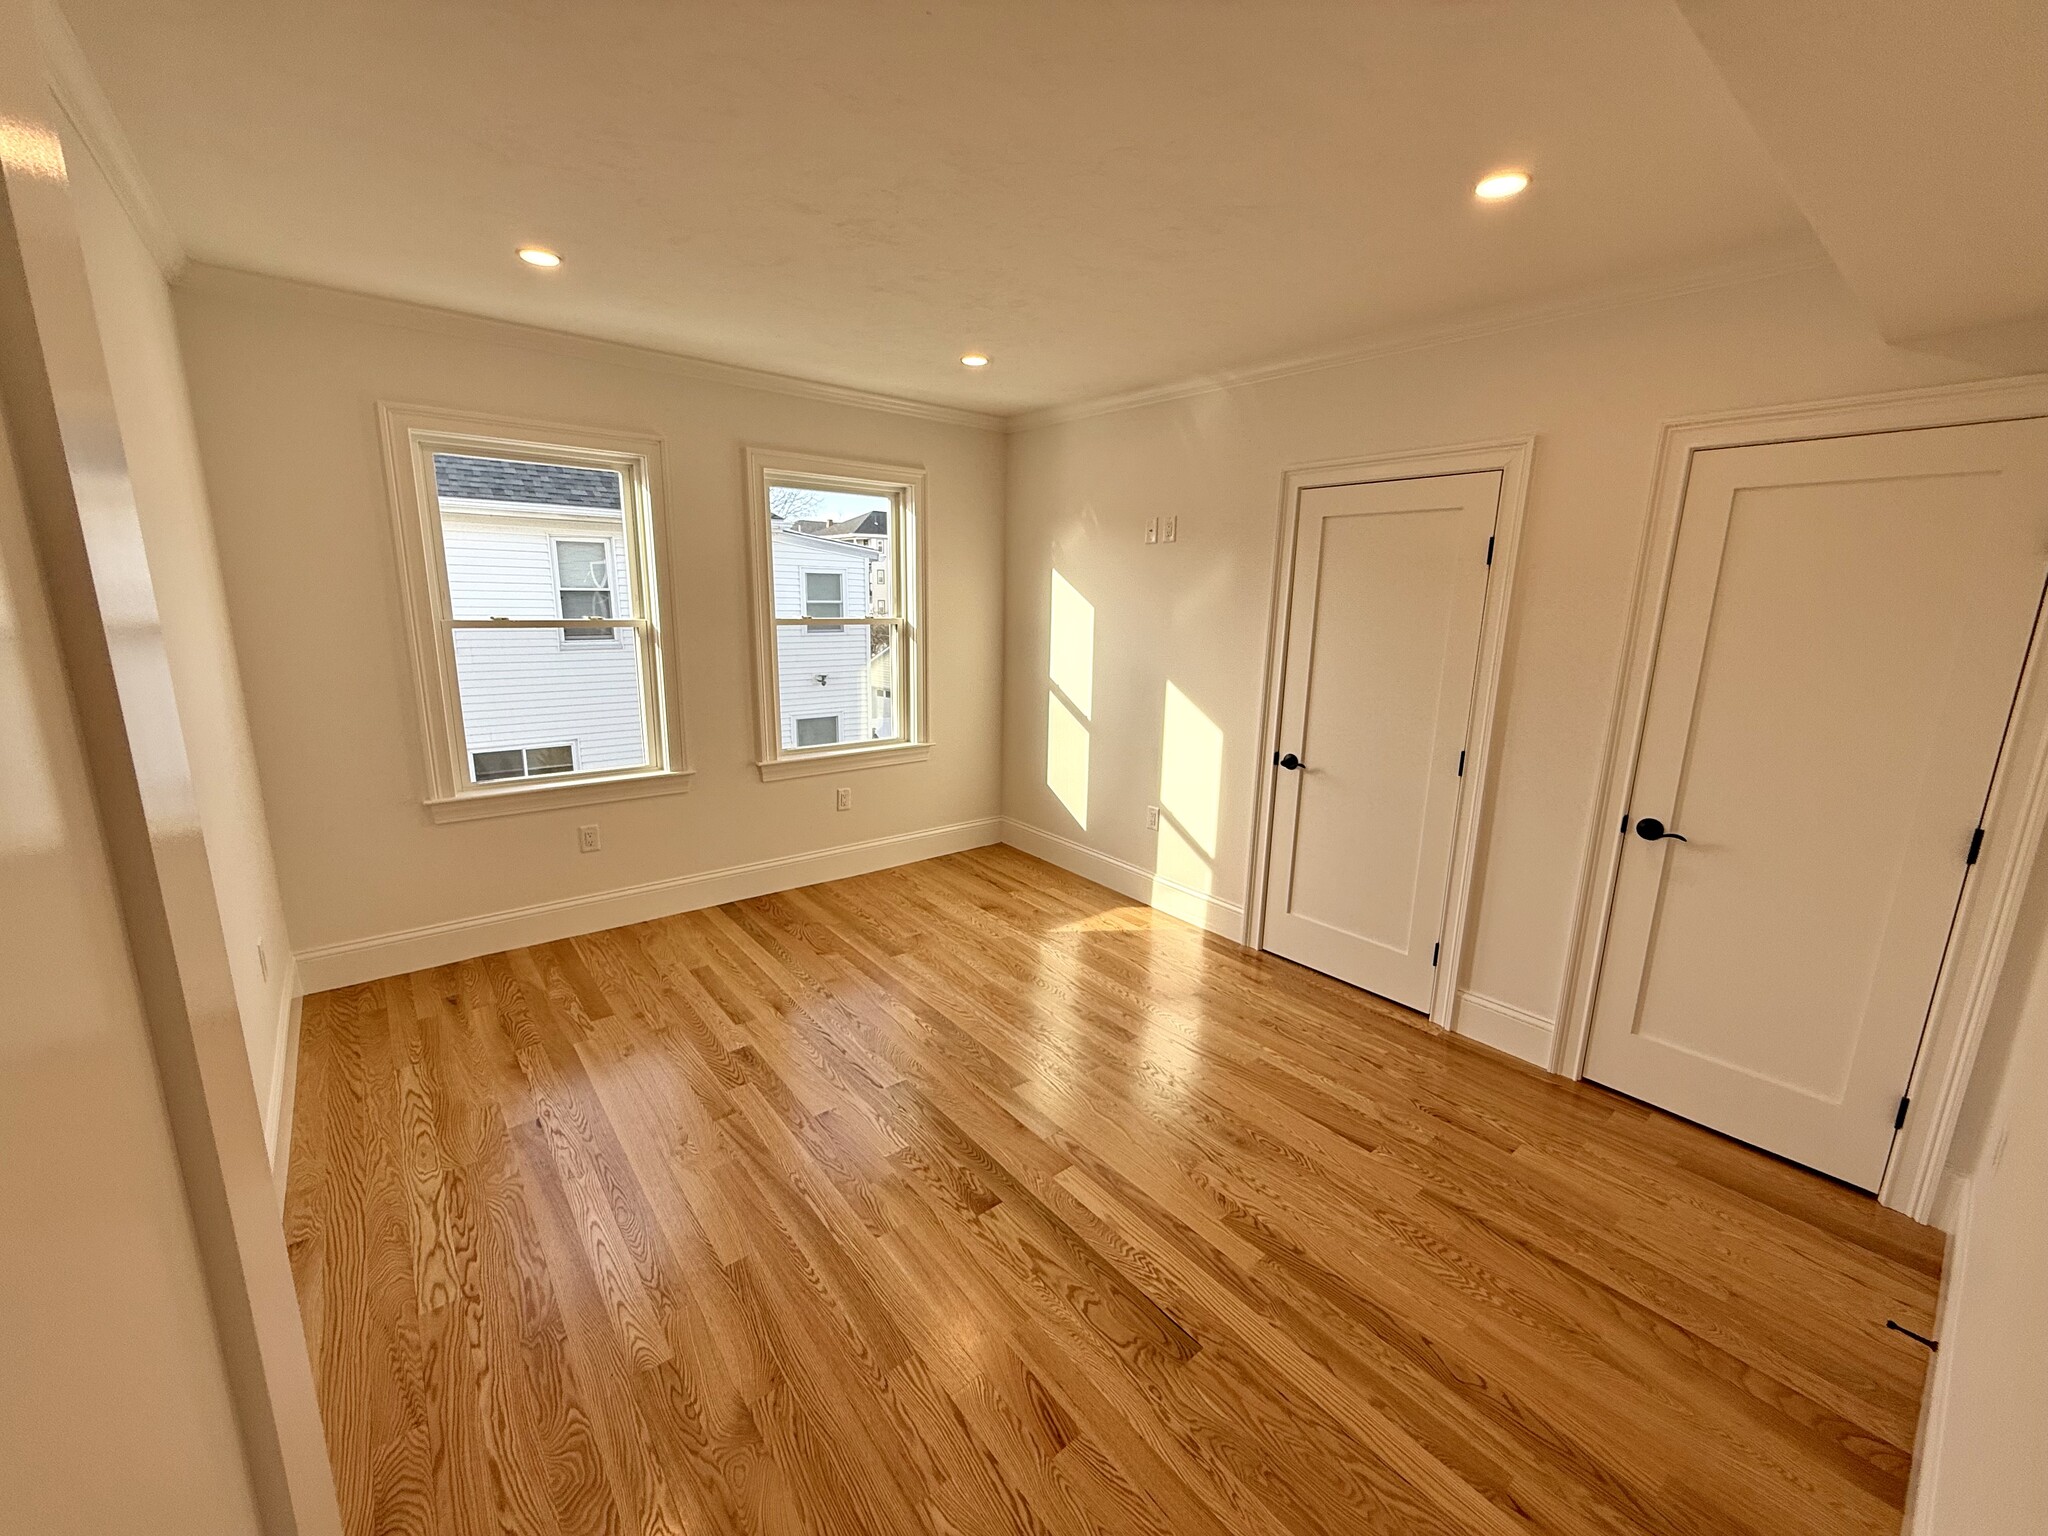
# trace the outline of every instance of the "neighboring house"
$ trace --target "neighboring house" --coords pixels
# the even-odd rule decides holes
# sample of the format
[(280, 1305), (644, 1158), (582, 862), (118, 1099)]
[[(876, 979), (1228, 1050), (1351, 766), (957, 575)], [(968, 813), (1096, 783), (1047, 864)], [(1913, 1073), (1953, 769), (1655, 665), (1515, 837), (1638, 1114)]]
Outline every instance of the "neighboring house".
[[(451, 600), (457, 616), (514, 618), (627, 617), (631, 615), (619, 478), (608, 471), (440, 455), (435, 464)], [(458, 631), (454, 637), (471, 771), (477, 782), (637, 768), (649, 760), (641, 723), (639, 663), (631, 639), (610, 631)]]
[[(785, 749), (867, 741), (893, 734), (893, 709), (885, 723), (870, 686), (871, 633), (863, 626), (779, 630), (778, 661), (782, 741)], [(778, 617), (863, 618), (873, 613), (874, 569), (888, 564), (881, 551), (822, 533), (801, 533), (779, 527), (771, 533), (775, 612)]]
[[(451, 602), (458, 617), (629, 617), (631, 596), (618, 477), (608, 471), (437, 454), (435, 464)], [(477, 782), (637, 768), (646, 764), (636, 647), (607, 630), (457, 631), (455, 644), (471, 773)], [(894, 660), (887, 644), (876, 654), (866, 625), (782, 632), (778, 651), (783, 746), (822, 746), (894, 735)], [(863, 618), (886, 598), (886, 538), (859, 538), (824, 523), (815, 534), (779, 527), (772, 534), (776, 614), (784, 617)]]

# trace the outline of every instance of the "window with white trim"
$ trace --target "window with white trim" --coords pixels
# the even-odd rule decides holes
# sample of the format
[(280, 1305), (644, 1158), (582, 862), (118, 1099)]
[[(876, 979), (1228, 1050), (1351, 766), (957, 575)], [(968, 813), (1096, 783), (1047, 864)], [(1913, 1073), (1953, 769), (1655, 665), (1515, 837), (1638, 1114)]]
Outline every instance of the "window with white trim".
[[(556, 537), (554, 545), (559, 611), (562, 618), (585, 619), (614, 617), (611, 581), (612, 547), (609, 540), (592, 540)], [(563, 643), (615, 643), (619, 632), (611, 629), (567, 628), (560, 632)]]
[(385, 406), (383, 416), (427, 763), (428, 805), (438, 818), (682, 787), (680, 731), (662, 646), (656, 494), (660, 445), (652, 440)]
[(575, 772), (574, 744), (550, 746), (483, 750), (471, 752), (473, 776), (480, 783)]
[[(807, 571), (802, 573), (804, 616), (812, 620), (837, 619), (845, 615), (844, 591), (846, 575), (838, 571)], [(842, 633), (842, 628), (813, 624), (810, 633)]]
[(922, 537), (924, 474), (917, 469), (750, 449), (747, 453), (756, 622), (761, 774), (775, 778), (857, 762), (917, 757), (926, 751), (923, 708)]

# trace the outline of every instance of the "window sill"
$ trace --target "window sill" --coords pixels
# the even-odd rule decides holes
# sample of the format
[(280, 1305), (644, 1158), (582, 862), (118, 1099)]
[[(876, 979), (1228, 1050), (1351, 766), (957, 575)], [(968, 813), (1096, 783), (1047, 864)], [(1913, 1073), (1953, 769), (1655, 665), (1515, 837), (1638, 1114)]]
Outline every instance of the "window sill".
[(768, 782), (904, 763), (923, 761), (930, 756), (930, 743), (916, 742), (877, 747), (815, 752), (762, 762), (757, 765), (763, 782)]
[(425, 807), (430, 818), (439, 824), (543, 811), (682, 792), (689, 789), (692, 773), (688, 768), (552, 784), (522, 784), (516, 787), (474, 791), (456, 796), (426, 800)]

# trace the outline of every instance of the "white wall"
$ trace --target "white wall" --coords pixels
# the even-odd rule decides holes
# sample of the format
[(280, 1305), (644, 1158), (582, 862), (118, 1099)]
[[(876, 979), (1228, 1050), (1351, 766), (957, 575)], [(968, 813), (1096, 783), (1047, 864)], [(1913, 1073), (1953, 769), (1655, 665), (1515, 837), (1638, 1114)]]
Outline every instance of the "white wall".
[[(1005, 813), (1148, 872), (1169, 858), (1184, 884), (1208, 884), (1226, 905), (1244, 900), (1273, 544), (1283, 468), (1294, 464), (1532, 434), (1538, 437), (1503, 688), (1503, 726), (1488, 807), (1465, 988), (1547, 1023), (1558, 1015), (1569, 924), (1589, 827), (1660, 424), (1675, 416), (1902, 388), (1965, 376), (1961, 365), (1890, 350), (1877, 340), (1832, 272), (1809, 269), (1626, 304), (1021, 432), (1010, 442)], [(1084, 736), (1089, 760), (1085, 828), (1047, 786), (1049, 611), (1055, 570), (1092, 609), (1092, 710), (1085, 727), (1061, 726), (1070, 755)], [(1145, 807), (1161, 802), (1162, 773), (1185, 773), (1191, 745), (1220, 737), (1222, 767), (1213, 851), (1198, 857), (1146, 829)], [(1145, 545), (1147, 519), (1177, 516), (1177, 542)], [(1161, 754), (1170, 720), (1177, 750)]]
[[(1960, 1219), (1947, 1258), (1937, 1354), (1915, 1467), (1913, 1536), (2000, 1536), (2048, 1529), (2048, 1309), (2048, 1030), (2048, 965), (2036, 912), (2018, 936), (2004, 987), (2019, 995), (2017, 1028), (1975, 1160), (1968, 1166)], [(1987, 1062), (1978, 1075), (1982, 1084), (1993, 1064)]]
[[(176, 301), (231, 611), (292, 936), (303, 953), (717, 870), (996, 817), (999, 806), (1003, 437), (952, 423), (708, 380), (633, 348), (554, 341), (538, 333), (280, 282), (199, 270), (178, 287)], [(658, 434), (665, 442), (673, 622), (696, 782), (687, 793), (444, 824), (428, 819), (375, 410), (380, 399)], [(742, 448), (745, 443), (923, 466), (929, 470), (931, 753), (927, 761), (764, 785), (753, 765), (755, 735)], [(575, 827), (601, 824), (603, 852), (578, 854)], [(564, 932), (604, 925), (585, 914), (561, 918)], [(853, 810), (834, 811), (833, 789), (852, 785)]]
[(168, 289), (159, 271), (88, 151), (75, 143), (66, 146), (87, 268), (150, 568), (201, 824), (255, 1087), (274, 1147), (285, 1011), (292, 1005), (291, 947), (279, 892), (220, 570)]
[(58, 1536), (252, 1536), (258, 1525), (173, 1142), (47, 610), (4, 437), (0, 437), (0, 977), (0, 1335), (0, 1528)]

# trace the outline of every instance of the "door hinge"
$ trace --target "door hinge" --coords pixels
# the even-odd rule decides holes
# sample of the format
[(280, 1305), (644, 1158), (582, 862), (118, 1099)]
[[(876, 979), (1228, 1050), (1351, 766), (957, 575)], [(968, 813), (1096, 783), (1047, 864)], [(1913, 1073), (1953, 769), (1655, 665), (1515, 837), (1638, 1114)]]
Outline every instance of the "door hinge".
[(1895, 1115), (1894, 1126), (1895, 1131), (1902, 1129), (1905, 1123), (1910, 1103), (1910, 1096), (1902, 1096), (1898, 1104)]
[(1438, 966), (1440, 955), (1440, 942), (1433, 945), (1432, 956), (1432, 967)]
[(1461, 778), (1464, 776), (1466, 755), (1465, 751), (1461, 750), (1458, 761), (1457, 770), (1457, 776)]
[(1495, 541), (1495, 536), (1490, 535), (1488, 540), (1485, 563), (1489, 568), (1493, 561)]
[(1981, 825), (1974, 830), (1966, 858), (1966, 865), (1974, 865), (1978, 860), (1983, 844), (1985, 836), (1985, 829)]

